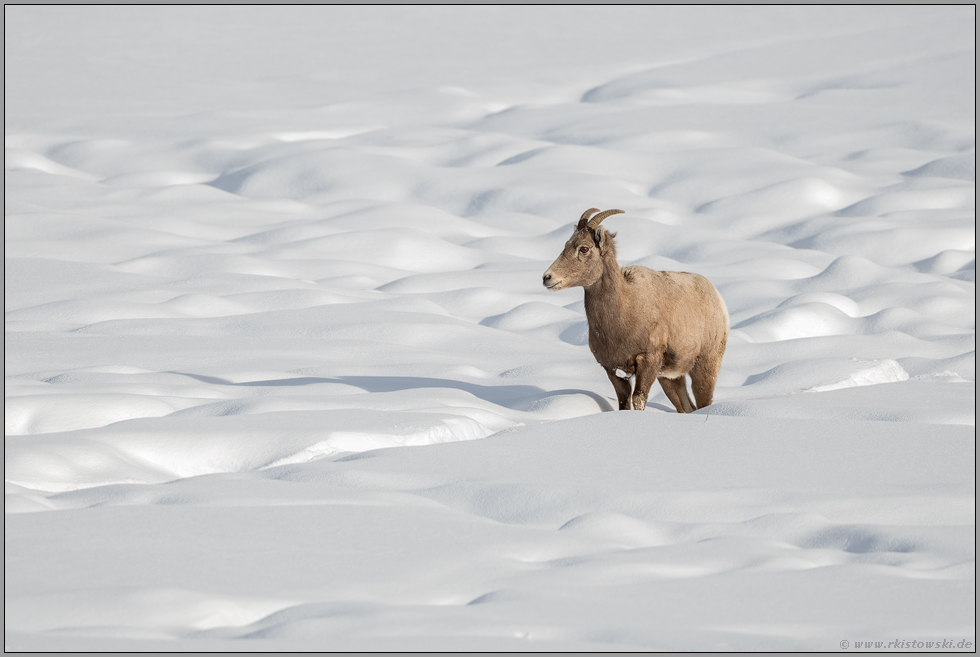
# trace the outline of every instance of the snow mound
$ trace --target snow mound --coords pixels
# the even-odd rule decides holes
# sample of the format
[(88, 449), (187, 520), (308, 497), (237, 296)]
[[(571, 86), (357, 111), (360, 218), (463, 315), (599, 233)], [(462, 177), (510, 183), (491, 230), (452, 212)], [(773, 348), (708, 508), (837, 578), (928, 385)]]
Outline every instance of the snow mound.
[(903, 173), (909, 176), (918, 176), (947, 178), (971, 181), (975, 182), (976, 174), (976, 153), (968, 153), (940, 158), (929, 162), (917, 168)]
[(806, 391), (818, 392), (859, 386), (898, 382), (908, 380), (910, 375), (895, 361), (888, 358), (882, 361), (869, 363), (860, 363), (862, 368), (851, 374), (843, 381), (812, 387)]

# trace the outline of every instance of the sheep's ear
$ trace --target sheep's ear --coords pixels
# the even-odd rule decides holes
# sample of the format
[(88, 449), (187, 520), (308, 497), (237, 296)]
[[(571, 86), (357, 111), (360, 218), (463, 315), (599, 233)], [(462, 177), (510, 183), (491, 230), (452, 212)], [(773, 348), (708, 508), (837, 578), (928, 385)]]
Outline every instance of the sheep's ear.
[(596, 244), (600, 250), (604, 247), (605, 235), (605, 231), (604, 227), (600, 226), (595, 229), (594, 236)]

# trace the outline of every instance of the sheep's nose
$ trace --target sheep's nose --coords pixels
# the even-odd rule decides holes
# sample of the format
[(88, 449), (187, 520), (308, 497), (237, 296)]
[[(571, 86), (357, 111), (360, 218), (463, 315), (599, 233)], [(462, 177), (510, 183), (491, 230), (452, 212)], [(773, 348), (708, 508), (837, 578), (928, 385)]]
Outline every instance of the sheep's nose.
[(552, 275), (549, 273), (545, 273), (543, 276), (543, 284), (547, 286), (550, 282), (552, 279)]

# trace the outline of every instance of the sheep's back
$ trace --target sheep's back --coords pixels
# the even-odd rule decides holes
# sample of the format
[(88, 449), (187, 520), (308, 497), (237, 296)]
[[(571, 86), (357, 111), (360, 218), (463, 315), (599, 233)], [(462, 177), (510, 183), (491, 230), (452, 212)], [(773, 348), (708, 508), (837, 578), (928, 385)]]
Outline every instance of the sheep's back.
[(621, 269), (631, 292), (631, 305), (637, 313), (637, 321), (651, 324), (654, 334), (650, 336), (653, 341), (666, 341), (673, 350), (699, 353), (705, 344), (714, 344), (727, 338), (728, 328), (728, 315), (721, 296), (708, 279), (699, 274), (686, 272), (657, 271), (638, 265)]

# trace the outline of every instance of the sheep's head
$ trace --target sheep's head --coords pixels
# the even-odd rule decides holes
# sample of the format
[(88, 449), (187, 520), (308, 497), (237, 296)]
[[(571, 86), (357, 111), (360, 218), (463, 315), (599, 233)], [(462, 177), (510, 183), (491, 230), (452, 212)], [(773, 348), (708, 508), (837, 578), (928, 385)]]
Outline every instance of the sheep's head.
[(609, 210), (602, 212), (595, 208), (590, 208), (581, 217), (572, 236), (566, 243), (560, 256), (543, 275), (543, 283), (549, 290), (558, 290), (578, 286), (589, 287), (601, 278), (603, 271), (603, 257), (614, 253), (612, 238), (599, 224), (607, 217), (624, 211), (621, 210)]

